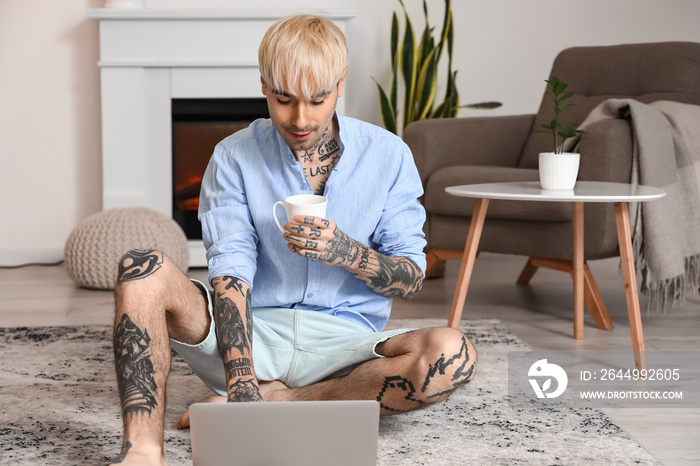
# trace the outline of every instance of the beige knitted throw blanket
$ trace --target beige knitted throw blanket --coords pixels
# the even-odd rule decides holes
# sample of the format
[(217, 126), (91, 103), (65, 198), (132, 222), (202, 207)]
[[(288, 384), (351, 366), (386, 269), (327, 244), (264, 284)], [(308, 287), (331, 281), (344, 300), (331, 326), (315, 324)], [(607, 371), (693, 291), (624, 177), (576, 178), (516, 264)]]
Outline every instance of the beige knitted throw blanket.
[(641, 273), (641, 292), (648, 297), (647, 310), (665, 310), (669, 306), (683, 303), (686, 291), (697, 292), (700, 285), (700, 197), (697, 190), (700, 179), (700, 106), (668, 101), (659, 101), (647, 104), (631, 99), (611, 99), (602, 103), (593, 110), (581, 125), (580, 129), (607, 118), (626, 118), (631, 120), (633, 143), (633, 163), (630, 183), (658, 187), (666, 190), (667, 195), (659, 200), (630, 204), (630, 218), (635, 254), (635, 265)]

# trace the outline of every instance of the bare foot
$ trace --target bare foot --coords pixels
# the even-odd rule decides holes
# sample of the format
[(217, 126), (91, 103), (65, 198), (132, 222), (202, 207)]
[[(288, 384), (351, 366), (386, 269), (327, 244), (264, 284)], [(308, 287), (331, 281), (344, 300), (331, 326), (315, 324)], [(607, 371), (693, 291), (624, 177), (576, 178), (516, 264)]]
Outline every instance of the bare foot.
[[(190, 422), (189, 409), (188, 407), (181, 416), (176, 424), (176, 429), (183, 429), (189, 427)], [(228, 399), (224, 396), (213, 395), (205, 397), (198, 401), (200, 403), (225, 403)]]
[[(283, 401), (285, 398), (281, 395), (289, 389), (285, 384), (280, 381), (276, 380), (274, 381), (264, 381), (259, 383), (260, 392), (264, 401)], [(189, 427), (190, 423), (189, 408), (183, 412), (183, 413), (176, 424), (177, 429), (183, 429)], [(220, 396), (214, 395), (205, 397), (198, 401), (200, 403), (225, 403), (228, 399), (224, 396)]]
[(260, 392), (262, 396), (264, 401), (283, 401), (287, 398), (284, 397), (285, 392), (290, 389), (282, 382), (278, 380), (272, 381), (260, 381), (259, 384)]
[(132, 465), (147, 466), (156, 465), (167, 466), (167, 463), (160, 447), (154, 446), (141, 446), (137, 445), (135, 446), (130, 442), (128, 441), (123, 444), (120, 455), (113, 464), (126, 465)]

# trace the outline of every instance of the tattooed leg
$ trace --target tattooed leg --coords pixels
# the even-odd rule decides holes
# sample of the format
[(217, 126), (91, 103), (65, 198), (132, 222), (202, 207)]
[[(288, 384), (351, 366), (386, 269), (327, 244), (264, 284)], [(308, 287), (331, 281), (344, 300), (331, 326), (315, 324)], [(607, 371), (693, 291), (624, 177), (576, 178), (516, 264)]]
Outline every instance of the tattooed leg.
[(459, 331), (448, 328), (419, 330), (396, 336), (379, 345), (377, 351), (387, 357), (370, 360), (358, 366), (348, 375), (304, 387), (291, 389), (281, 389), (270, 394), (266, 399), (291, 401), (341, 399), (373, 399), (379, 401), (382, 415), (396, 414), (424, 408), (445, 399), (458, 388), (468, 383), (474, 377), (477, 357), (476, 351), (467, 338)]
[(150, 415), (158, 405), (157, 398), (157, 386), (155, 380), (155, 371), (151, 355), (150, 344), (151, 340), (146, 329), (141, 329), (131, 320), (127, 314), (123, 314), (114, 332), (114, 348), (123, 416), (136, 415)]
[(126, 281), (142, 279), (151, 275), (157, 271), (161, 266), (163, 262), (163, 254), (152, 250), (145, 250), (135, 249), (127, 253), (122, 259), (119, 265), (118, 282), (120, 284)]
[(121, 403), (124, 432), (122, 452), (115, 462), (121, 464), (165, 464), (163, 445), (163, 424), (164, 420), (166, 383), (169, 371), (171, 354), (169, 337), (194, 344), (202, 340), (209, 329), (209, 317), (205, 298), (171, 260), (161, 252), (149, 250), (135, 250), (126, 254), (120, 261), (118, 283), (115, 289), (115, 321), (113, 341), (116, 373)]

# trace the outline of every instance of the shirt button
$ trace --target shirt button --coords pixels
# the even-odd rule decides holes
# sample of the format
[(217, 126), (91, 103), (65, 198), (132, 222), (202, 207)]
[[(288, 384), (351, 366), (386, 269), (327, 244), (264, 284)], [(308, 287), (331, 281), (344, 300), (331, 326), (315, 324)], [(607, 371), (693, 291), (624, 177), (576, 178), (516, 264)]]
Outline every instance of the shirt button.
[(312, 294), (311, 292), (307, 294), (307, 298), (311, 299), (313, 296), (313, 292)]

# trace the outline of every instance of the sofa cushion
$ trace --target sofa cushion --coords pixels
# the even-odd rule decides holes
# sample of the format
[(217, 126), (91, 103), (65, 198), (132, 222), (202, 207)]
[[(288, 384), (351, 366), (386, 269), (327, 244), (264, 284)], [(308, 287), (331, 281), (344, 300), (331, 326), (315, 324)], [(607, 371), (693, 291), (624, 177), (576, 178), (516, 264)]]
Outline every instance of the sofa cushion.
[[(469, 184), (515, 181), (535, 181), (539, 180), (538, 170), (509, 167), (463, 165), (443, 168), (436, 171), (429, 177), (426, 186), (424, 200), (424, 205), (428, 213), (457, 216), (471, 216), (477, 199), (450, 195), (445, 191), (445, 187)], [(543, 202), (490, 200), (487, 214), (488, 218), (512, 219), (546, 221), (571, 221), (572, 217), (571, 203), (562, 202)]]

